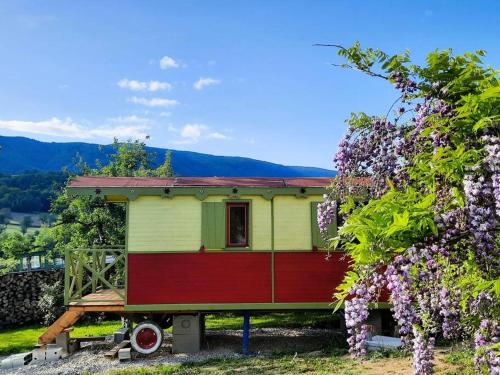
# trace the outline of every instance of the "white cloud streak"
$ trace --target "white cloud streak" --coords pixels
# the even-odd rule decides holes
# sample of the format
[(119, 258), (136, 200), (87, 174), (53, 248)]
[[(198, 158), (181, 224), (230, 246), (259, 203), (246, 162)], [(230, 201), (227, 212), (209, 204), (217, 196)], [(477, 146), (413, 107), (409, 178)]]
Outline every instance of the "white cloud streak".
[(197, 90), (201, 90), (205, 88), (205, 87), (217, 85), (221, 83), (221, 80), (216, 79), (212, 78), (204, 77), (206, 78), (202, 77), (192, 85)]
[(180, 64), (171, 57), (167, 56), (163, 56), (160, 61), (160, 68), (166, 70), (164, 69), (179, 68), (180, 66)]
[(149, 91), (153, 92), (165, 90), (172, 90), (172, 86), (169, 82), (151, 81), (143, 81), (123, 79), (119, 81), (118, 80), (117, 85), (121, 88), (128, 89), (134, 91)]
[(45, 135), (68, 138), (79, 139), (106, 138), (112, 138), (117, 137), (121, 139), (144, 139), (148, 135), (146, 131), (150, 127), (144, 124), (127, 124), (111, 126), (91, 127), (85, 127), (75, 122), (71, 118), (61, 119), (53, 117), (47, 120), (37, 121), (9, 120), (0, 120), (0, 129), (10, 130), (16, 132)]
[(204, 124), (192, 123), (188, 123), (179, 129), (173, 126), (174, 125), (169, 125), (168, 130), (171, 132), (178, 133), (181, 138), (172, 143), (179, 144), (195, 144), (200, 142), (200, 141), (213, 139), (220, 140), (230, 140), (231, 138), (221, 132), (213, 131), (212, 128)]
[(178, 105), (179, 103), (178, 101), (173, 99), (157, 98), (150, 98), (150, 99), (142, 97), (134, 97), (136, 96), (129, 98), (129, 101), (133, 103), (150, 107), (172, 107)]

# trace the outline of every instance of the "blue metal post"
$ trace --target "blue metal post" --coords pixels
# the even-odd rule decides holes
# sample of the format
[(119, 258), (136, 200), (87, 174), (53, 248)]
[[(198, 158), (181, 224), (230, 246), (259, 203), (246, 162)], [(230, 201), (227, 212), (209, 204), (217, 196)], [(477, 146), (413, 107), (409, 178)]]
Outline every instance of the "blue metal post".
[(249, 337), (250, 319), (250, 315), (248, 311), (245, 311), (243, 314), (244, 319), (243, 330), (243, 345), (242, 350), (244, 355), (248, 355), (250, 354), (249, 349)]

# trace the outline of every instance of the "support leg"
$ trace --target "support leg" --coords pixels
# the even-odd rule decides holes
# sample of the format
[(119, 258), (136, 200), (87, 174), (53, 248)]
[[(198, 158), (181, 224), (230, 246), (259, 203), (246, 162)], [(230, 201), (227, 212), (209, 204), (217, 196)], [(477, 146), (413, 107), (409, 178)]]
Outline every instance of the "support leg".
[(242, 351), (244, 355), (248, 355), (250, 354), (249, 349), (249, 337), (250, 319), (250, 315), (248, 311), (245, 311), (243, 314), (244, 319), (243, 330), (243, 344)]

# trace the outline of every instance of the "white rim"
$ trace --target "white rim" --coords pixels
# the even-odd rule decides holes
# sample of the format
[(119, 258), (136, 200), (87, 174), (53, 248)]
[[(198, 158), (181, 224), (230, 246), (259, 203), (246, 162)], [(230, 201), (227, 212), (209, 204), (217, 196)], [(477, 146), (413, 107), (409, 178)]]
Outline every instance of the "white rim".
[[(163, 330), (154, 323), (146, 322), (148, 323), (139, 323), (133, 331), (131, 338), (131, 345), (134, 350), (139, 353), (144, 354), (150, 354), (158, 350), (163, 340)], [(146, 328), (150, 329), (154, 331), (157, 337), (157, 341), (153, 347), (147, 349), (143, 348), (138, 344), (137, 339), (137, 335), (141, 330)]]

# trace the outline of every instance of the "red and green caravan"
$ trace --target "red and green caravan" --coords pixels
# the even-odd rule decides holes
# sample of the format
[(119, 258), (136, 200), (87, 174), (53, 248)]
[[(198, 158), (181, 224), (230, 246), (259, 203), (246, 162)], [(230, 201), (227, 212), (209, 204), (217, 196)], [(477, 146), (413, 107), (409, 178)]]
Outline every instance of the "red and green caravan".
[[(101, 197), (107, 201), (126, 205), (126, 234), (124, 248), (67, 250), (65, 266), (65, 300), (67, 311), (40, 339), (40, 343), (48, 343), (65, 327), (73, 324), (87, 311), (111, 311), (135, 321), (137, 326), (132, 335), (132, 348), (147, 353), (153, 349), (162, 333), (161, 328), (173, 322), (175, 347), (176, 326), (175, 317), (208, 312), (235, 311), (240, 312), (290, 310), (332, 309), (333, 295), (349, 266), (348, 258), (340, 251), (328, 253), (316, 220), (318, 203), (322, 202), (331, 178), (225, 178), (209, 177), (191, 178), (183, 177), (161, 178), (123, 177), (76, 177), (67, 188), (70, 195)], [(335, 219), (328, 229), (328, 236), (336, 235), (337, 225)]]

